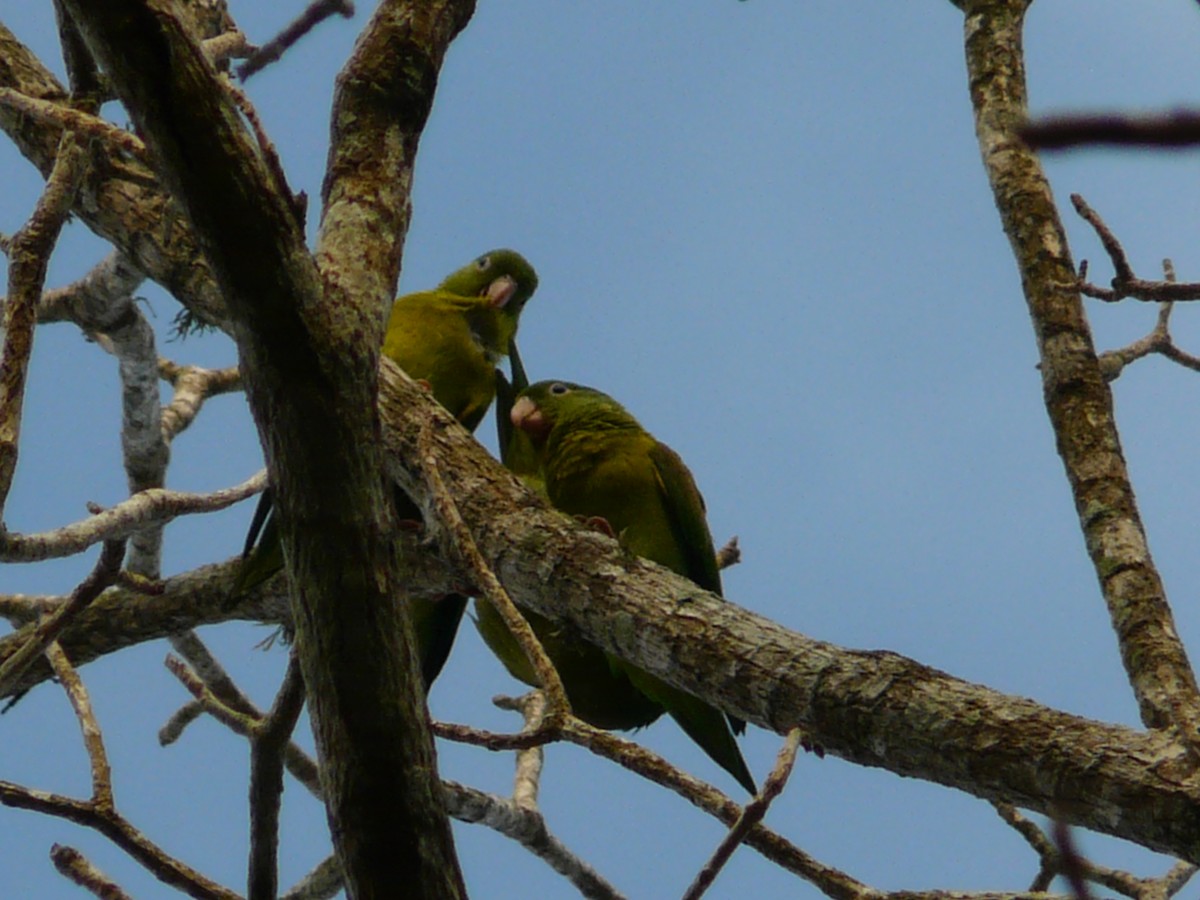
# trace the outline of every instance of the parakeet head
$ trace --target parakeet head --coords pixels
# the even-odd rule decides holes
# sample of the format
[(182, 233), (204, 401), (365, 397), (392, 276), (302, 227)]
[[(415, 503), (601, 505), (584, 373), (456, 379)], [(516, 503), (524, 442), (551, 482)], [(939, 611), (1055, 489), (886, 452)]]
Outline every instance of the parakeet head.
[(446, 278), (439, 287), (452, 293), (464, 296), (486, 296), (496, 308), (515, 318), (536, 289), (538, 278), (533, 268), (523, 256), (511, 249), (497, 249), (484, 254)]
[(544, 444), (553, 430), (558, 427), (571, 428), (585, 422), (589, 427), (600, 426), (605, 424), (638, 427), (635, 419), (613, 398), (593, 388), (568, 382), (546, 380), (531, 385), (520, 393), (511, 410), (512, 425), (528, 434), (536, 446)]

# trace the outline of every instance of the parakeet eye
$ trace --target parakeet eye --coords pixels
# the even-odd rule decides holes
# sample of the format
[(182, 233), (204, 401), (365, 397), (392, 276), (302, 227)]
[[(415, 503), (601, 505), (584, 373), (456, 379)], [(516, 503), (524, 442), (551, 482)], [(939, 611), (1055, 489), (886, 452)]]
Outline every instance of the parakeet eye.
[(479, 271), (485, 271), (490, 265), (490, 257), (486, 255), (477, 259), (474, 264)]
[(567, 385), (560, 383), (555, 383), (549, 389), (551, 394), (558, 395), (563, 395), (570, 392), (570, 390)]

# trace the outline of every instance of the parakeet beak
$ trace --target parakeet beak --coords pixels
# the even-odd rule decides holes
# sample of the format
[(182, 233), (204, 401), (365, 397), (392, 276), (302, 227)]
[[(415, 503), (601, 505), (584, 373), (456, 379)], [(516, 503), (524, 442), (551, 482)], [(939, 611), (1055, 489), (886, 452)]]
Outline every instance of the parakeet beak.
[(549, 430), (549, 425), (540, 409), (535, 402), (528, 397), (520, 397), (515, 402), (510, 412), (510, 418), (513, 426), (525, 432), (535, 439), (543, 439)]
[(493, 280), (486, 290), (485, 295), (494, 308), (504, 308), (516, 293), (517, 284), (511, 276), (505, 275)]

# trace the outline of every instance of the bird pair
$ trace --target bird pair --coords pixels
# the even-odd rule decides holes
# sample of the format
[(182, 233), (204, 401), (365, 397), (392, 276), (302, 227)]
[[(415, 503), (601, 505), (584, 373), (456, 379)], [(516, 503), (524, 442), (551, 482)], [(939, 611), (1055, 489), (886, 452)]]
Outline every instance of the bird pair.
[[(567, 382), (544, 381), (528, 386), (514, 344), (520, 313), (538, 285), (537, 275), (526, 260), (511, 249), (486, 253), (446, 278), (436, 289), (402, 296), (393, 304), (382, 351), (412, 377), (427, 382), (434, 397), (467, 429), (474, 432), (501, 385), (500, 443), (503, 462), (558, 509), (571, 515), (603, 520), (625, 548), (689, 578), (705, 590), (721, 594), (720, 575), (702, 498), (689, 471), (676, 453), (650, 435), (621, 405), (600, 391)], [(600, 728), (627, 729), (646, 726), (667, 712), (714, 761), (753, 794), (755, 785), (732, 734), (744, 731), (744, 723), (577, 637), (538, 614), (524, 613), (559, 673), (575, 714)], [(446, 662), (466, 604), (466, 597), (453, 595), (435, 600), (412, 599), (410, 610), (427, 690)], [(240, 594), (282, 568), (282, 553), (268, 490), (259, 505), (234, 590)], [(537, 680), (522, 650), (488, 601), (476, 599), (476, 625), (487, 644), (514, 677), (536, 687)], [(420, 512), (404, 493), (395, 492), (399, 518), (420, 519)], [(497, 362), (511, 352), (514, 378), (511, 388), (496, 369)]]

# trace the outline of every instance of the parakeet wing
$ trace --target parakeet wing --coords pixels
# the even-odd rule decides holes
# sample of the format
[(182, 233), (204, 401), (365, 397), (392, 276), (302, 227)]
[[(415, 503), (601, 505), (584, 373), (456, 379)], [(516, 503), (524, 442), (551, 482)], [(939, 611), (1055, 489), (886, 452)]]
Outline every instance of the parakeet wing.
[[(673, 531), (687, 561), (688, 577), (706, 590), (722, 595), (722, 587), (715, 549), (706, 520), (705, 504), (692, 475), (676, 452), (660, 441), (649, 451), (664, 495), (664, 502)], [(740, 717), (728, 716), (729, 723), (736, 735), (744, 733), (746, 724)]]
[(656, 442), (649, 452), (663, 496), (664, 505), (676, 540), (683, 552), (687, 563), (686, 575), (704, 589), (718, 594), (722, 592), (721, 581), (711, 534), (707, 526), (704, 501), (689, 470), (675, 451), (661, 442)]

